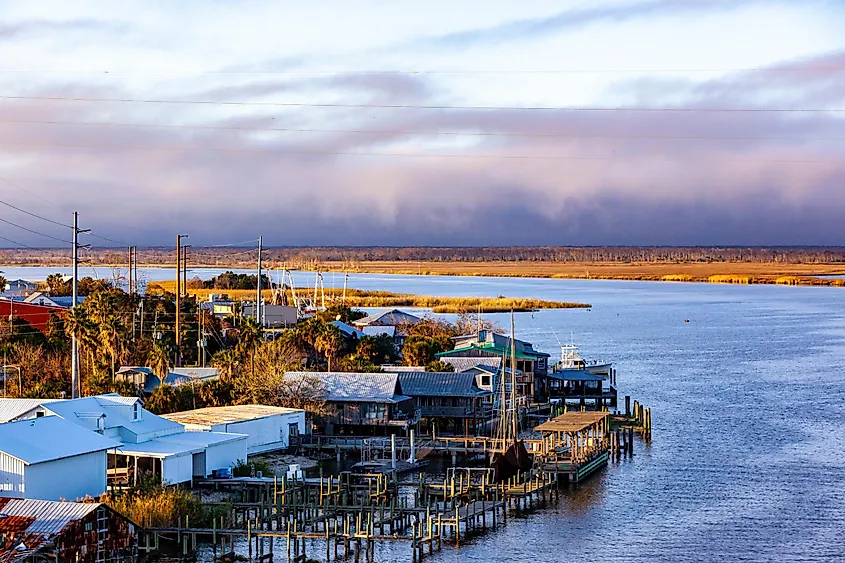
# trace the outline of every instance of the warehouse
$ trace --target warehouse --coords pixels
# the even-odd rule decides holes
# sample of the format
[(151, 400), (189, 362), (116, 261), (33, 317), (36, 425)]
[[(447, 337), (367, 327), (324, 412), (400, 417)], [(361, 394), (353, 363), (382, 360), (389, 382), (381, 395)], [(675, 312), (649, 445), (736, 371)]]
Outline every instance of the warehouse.
[(120, 443), (55, 416), (49, 416), (0, 424), (0, 496), (16, 498), (29, 498), (49, 500), (76, 499), (104, 494), (107, 487), (107, 451), (119, 447)]
[(62, 401), (44, 401), (38, 406), (19, 416), (20, 420), (38, 417), (61, 419), (93, 435), (110, 438), (118, 442), (119, 449), (108, 456), (108, 471), (111, 482), (121, 485), (136, 484), (140, 476), (146, 473), (166, 484), (178, 484), (209, 475), (220, 469), (228, 469), (239, 461), (245, 461), (247, 453), (247, 436), (239, 434), (210, 432), (199, 435), (195, 432), (186, 432), (184, 426), (144, 410), (138, 397), (122, 397), (115, 393)]
[(298, 444), (299, 437), (305, 433), (305, 410), (261, 405), (238, 405), (240, 406), (211, 407), (164, 415), (165, 418), (183, 425), (189, 431), (207, 431), (242, 434), (247, 435), (247, 451), (249, 455), (289, 448)]

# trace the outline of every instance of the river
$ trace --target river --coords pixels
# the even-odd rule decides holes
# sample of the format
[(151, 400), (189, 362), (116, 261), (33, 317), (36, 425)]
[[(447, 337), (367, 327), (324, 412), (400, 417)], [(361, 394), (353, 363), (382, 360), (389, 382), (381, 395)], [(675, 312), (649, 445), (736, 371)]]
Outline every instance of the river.
[[(618, 370), (619, 395), (631, 395), (653, 409), (653, 442), (647, 447), (638, 442), (634, 459), (614, 463), (579, 488), (566, 491), (559, 506), (507, 521), (507, 526), (458, 548), (448, 546), (431, 561), (518, 561), (536, 563), (567, 561), (841, 561), (845, 555), (845, 435), (841, 429), (845, 407), (845, 288), (727, 285), (618, 281), (398, 276), (351, 274), (349, 287), (435, 295), (519, 297), (588, 302), (593, 309), (550, 310), (516, 315), (517, 336), (552, 354), (558, 349), (554, 330), (563, 341), (573, 338), (586, 358), (613, 360)], [(377, 549), (376, 561), (410, 561), (410, 549), (389, 546)], [(43, 279), (47, 273), (39, 269), (3, 268), (6, 278)], [(173, 277), (168, 270), (146, 270), (148, 280)], [(342, 286), (342, 275), (326, 274), (326, 286)], [(313, 284), (313, 274), (300, 273), (296, 283)], [(508, 315), (488, 315), (506, 327)], [(218, 271), (206, 270), (194, 272), (204, 278)]]

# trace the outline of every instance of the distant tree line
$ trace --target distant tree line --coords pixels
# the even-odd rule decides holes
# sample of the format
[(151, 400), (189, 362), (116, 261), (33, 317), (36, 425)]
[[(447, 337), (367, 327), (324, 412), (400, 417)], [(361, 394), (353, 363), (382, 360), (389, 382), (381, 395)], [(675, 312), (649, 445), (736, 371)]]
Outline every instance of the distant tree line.
[[(350, 263), (370, 261), (475, 262), (537, 262), (560, 263), (585, 262), (621, 263), (642, 262), (681, 263), (699, 262), (706, 263), (806, 263), (813, 264), (845, 262), (845, 247), (655, 247), (601, 246), (597, 247), (288, 247), (268, 248), (264, 250), (265, 263), (270, 267), (310, 268), (317, 267), (322, 262), (346, 262)], [(257, 253), (244, 253), (242, 249), (198, 248), (192, 247), (189, 262), (209, 266), (222, 265), (228, 267), (255, 267)], [(22, 249), (0, 250), (0, 260), (10, 265), (44, 265), (69, 264), (69, 255), (53, 249), (36, 250)], [(138, 250), (138, 263), (149, 265), (173, 266), (175, 259), (173, 249), (149, 248)], [(255, 276), (245, 276), (228, 272), (218, 277), (215, 288), (224, 289), (255, 288)], [(125, 267), (124, 258), (112, 249), (92, 249), (89, 254), (95, 264), (109, 265), (116, 268)]]

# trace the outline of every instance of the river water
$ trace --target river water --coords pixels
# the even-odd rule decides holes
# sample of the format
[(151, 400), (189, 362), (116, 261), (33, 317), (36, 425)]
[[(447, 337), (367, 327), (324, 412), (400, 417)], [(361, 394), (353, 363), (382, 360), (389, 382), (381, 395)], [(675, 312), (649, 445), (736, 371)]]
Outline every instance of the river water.
[[(553, 310), (516, 314), (517, 337), (534, 343), (535, 348), (556, 354), (558, 340), (574, 339), (586, 358), (612, 360), (618, 369), (619, 395), (630, 395), (653, 409), (653, 441), (648, 447), (638, 442), (634, 459), (614, 463), (579, 488), (566, 491), (559, 505), (516, 520), (459, 548), (448, 546), (431, 561), (529, 561), (536, 563), (567, 561), (829, 561), (845, 559), (845, 378), (845, 288), (722, 285), (619, 281), (350, 275), (349, 286), (433, 295), (524, 297), (592, 303), (592, 309)], [(410, 549), (405, 546), (378, 548), (377, 561), (410, 561)], [(44, 279), (33, 269), (3, 268), (7, 278)], [(171, 278), (170, 271), (148, 270), (146, 279)], [(326, 286), (342, 286), (342, 276), (326, 274)], [(297, 274), (297, 283), (313, 284), (313, 274)], [(509, 325), (508, 315), (488, 315), (503, 326)], [(217, 271), (196, 271), (203, 278)]]

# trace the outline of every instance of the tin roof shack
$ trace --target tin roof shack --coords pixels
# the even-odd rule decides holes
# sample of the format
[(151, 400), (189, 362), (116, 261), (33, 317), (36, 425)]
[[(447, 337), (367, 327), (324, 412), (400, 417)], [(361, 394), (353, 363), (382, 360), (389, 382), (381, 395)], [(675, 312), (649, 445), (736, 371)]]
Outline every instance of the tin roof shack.
[(438, 434), (442, 432), (465, 435), (476, 435), (480, 427), (486, 426), (492, 417), (491, 392), (478, 388), (476, 375), (472, 373), (440, 372), (413, 372), (399, 372), (399, 379), (403, 392), (413, 398), (423, 426), (431, 429)]
[(182, 424), (189, 431), (209, 431), (242, 434), (247, 436), (247, 454), (250, 455), (289, 448), (299, 444), (300, 436), (305, 435), (305, 410), (262, 405), (239, 405), (237, 406), (210, 407), (163, 415), (167, 419)]
[[(91, 435), (104, 436), (118, 442), (119, 450), (108, 454), (108, 470), (110, 479), (119, 484), (136, 483), (139, 473), (146, 472), (159, 477), (165, 485), (189, 482), (196, 477), (205, 477), (215, 470), (229, 468), (239, 460), (247, 460), (247, 437), (239, 434), (212, 432), (186, 432), (184, 426), (156, 415), (143, 408), (139, 398), (110, 394), (62, 401), (44, 401), (40, 408), (45, 410), (49, 418), (58, 417), (83, 428)], [(38, 416), (34, 409), (25, 418)]]
[(4, 563), (134, 563), (137, 559), (137, 529), (133, 523), (104, 504), (92, 503), (59, 502), (27, 499), (0, 498), (0, 560)]
[(44, 416), (35, 418), (0, 424), (0, 495), (7, 497), (53, 500), (83, 498), (87, 496), (97, 497), (107, 490), (106, 464), (108, 451), (121, 446), (119, 442), (89, 431), (55, 416)]
[[(437, 354), (438, 359), (445, 361), (449, 358), (458, 357), (471, 358), (502, 358), (506, 364), (510, 366), (511, 350), (511, 337), (486, 330), (481, 330), (477, 334), (454, 337), (455, 349)], [(535, 376), (539, 379), (544, 378), (548, 371), (550, 354), (543, 352), (535, 351), (532, 344), (518, 339), (514, 339), (516, 366), (516, 392), (518, 396), (534, 399), (536, 390), (535, 385)]]
[[(123, 381), (133, 385), (143, 394), (149, 395), (162, 384), (161, 378), (154, 373), (152, 368), (143, 366), (122, 366), (115, 375), (116, 380)], [(207, 368), (191, 367), (189, 368), (171, 368), (165, 377), (164, 384), (179, 386), (188, 383), (201, 383), (219, 378), (219, 370), (215, 368)]]
[(372, 336), (377, 336), (386, 335), (392, 338), (397, 349), (401, 349), (407, 337), (406, 331), (402, 330), (409, 325), (420, 323), (423, 320), (416, 316), (397, 309), (393, 309), (379, 313), (375, 313), (366, 317), (353, 321), (353, 324), (367, 335)]
[(314, 372), (286, 372), (286, 378), (317, 378), (323, 389), (323, 397), (326, 403), (326, 413), (315, 420), (317, 424), (321, 425), (326, 435), (346, 434), (355, 435), (386, 435), (411, 428), (417, 421), (412, 398), (404, 394), (397, 373), (383, 373)]

